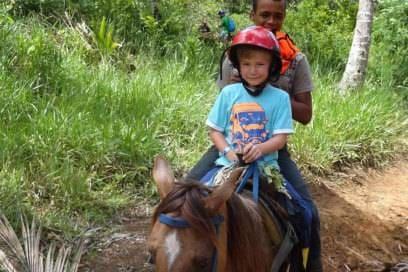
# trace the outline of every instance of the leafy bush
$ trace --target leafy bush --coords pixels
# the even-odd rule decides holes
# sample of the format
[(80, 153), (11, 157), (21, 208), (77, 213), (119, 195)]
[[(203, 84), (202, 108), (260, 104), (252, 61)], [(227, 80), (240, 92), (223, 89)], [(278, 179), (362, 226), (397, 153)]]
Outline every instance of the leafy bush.
[(284, 28), (292, 37), (301, 50), (307, 55), (309, 60), (313, 66), (318, 66), (320, 70), (328, 72), (335, 70), (342, 70), (345, 66), (351, 45), (352, 38), (358, 5), (357, 1), (337, 1), (315, 0), (308, 0), (292, 6), (288, 9)]
[(407, 110), (404, 106), (403, 98), (392, 90), (384, 92), (383, 87), (374, 85), (369, 81), (362, 90), (343, 97), (336, 89), (338, 79), (332, 74), (321, 77), (316, 81), (317, 85), (313, 95), (314, 117), (311, 123), (307, 126), (298, 126), (291, 142), (292, 154), (304, 169), (316, 174), (326, 173), (356, 164), (372, 167), (386, 164), (388, 160), (399, 154), (407, 151), (407, 142), (403, 142), (407, 137), (408, 127)]
[(373, 27), (372, 42), (370, 53), (369, 71), (373, 73), (372, 77), (382, 83), (387, 83), (393, 85), (404, 87), (407, 94), (408, 82), (408, 2), (395, 0), (381, 0), (375, 12), (375, 18)]
[[(67, 230), (78, 223), (83, 224), (104, 219), (138, 195), (150, 194), (147, 179), (153, 156), (161, 151), (178, 159), (183, 170), (190, 166), (185, 159), (195, 155), (189, 151), (198, 143), (206, 139), (196, 130), (196, 124), (202, 122), (203, 103), (212, 97), (203, 95), (212, 91), (214, 67), (212, 58), (206, 55), (199, 40), (192, 39), (187, 43), (179, 45), (184, 47), (155, 61), (158, 55), (136, 56), (133, 62), (134, 71), (124, 70), (111, 62), (88, 62), (87, 49), (81, 44), (85, 43), (74, 29), (60, 29), (39, 23), (37, 18), (4, 24), (0, 32), (4, 39), (0, 40), (1, 57), (0, 62), (0, 94), (2, 134), (0, 138), (0, 177), (1, 189), (0, 206), (7, 207), (7, 216), (13, 219), (17, 212), (22, 211), (39, 214), (44, 224)], [(73, 214), (78, 216), (72, 221)]]
[[(107, 0), (85, 1), (64, 1), (67, 5), (73, 19), (59, 19), (68, 21), (50, 24), (49, 19), (34, 15), (21, 18), (11, 16), (13, 7), (19, 9), (24, 1), (16, 1), (15, 5), (0, 9), (0, 122), (2, 126), (0, 141), (0, 206), (6, 207), (6, 215), (14, 221), (20, 211), (37, 214), (44, 224), (66, 230), (104, 220), (139, 196), (150, 197), (155, 191), (148, 181), (152, 159), (158, 153), (165, 154), (178, 167), (177, 173), (185, 173), (209, 146), (204, 120), (218, 91), (214, 84), (220, 54), (224, 45), (200, 40), (196, 27), (202, 18), (207, 17), (215, 33), (219, 22), (216, 10), (225, 2), (168, 0), (160, 1), (159, 9), (161, 19), (152, 14), (148, 1)], [(376, 166), (399, 152), (406, 150), (400, 139), (407, 139), (406, 111), (400, 97), (393, 92), (384, 92), (384, 85), (378, 85), (378, 81), (370, 79), (367, 88), (346, 98), (340, 97), (334, 89), (339, 73), (328, 73), (344, 65), (351, 42), (356, 3), (352, 1), (335, 1), (310, 0), (299, 2), (293, 11), (289, 11), (287, 28), (321, 74), (315, 74), (317, 88), (314, 98), (315, 117), (311, 125), (298, 129), (291, 141), (294, 156), (300, 165), (314, 173), (329, 172), (343, 164), (362, 163)], [(246, 14), (232, 14), (240, 29), (250, 23)], [(390, 51), (390, 63), (396, 64), (399, 57), (392, 54), (405, 51), (402, 43), (397, 51)], [(52, 10), (45, 7), (50, 0), (25, 2), (40, 5), (42, 10)], [(114, 41), (123, 42), (124, 47), (111, 51)], [(115, 56), (107, 61), (99, 55), (104, 51)], [(92, 33), (101, 33), (96, 42), (92, 40)], [(23, 5), (26, 14), (36, 10), (35, 5), (30, 11)], [(82, 31), (89, 25), (93, 32)], [(391, 39), (393, 33), (387, 34), (385, 39)], [(384, 14), (384, 26), (389, 21)]]
[(28, 20), (26, 23), (33, 26), (30, 29), (21, 27), (21, 23), (11, 23), (4, 25), (0, 30), (0, 36), (6, 46), (0, 47), (1, 62), (5, 70), (18, 80), (23, 79), (29, 79), (28, 83), (37, 91), (49, 92), (57, 90), (61, 77), (60, 68), (62, 60), (60, 52), (52, 38), (48, 33), (44, 31), (44, 27), (39, 25), (37, 21), (32, 21)]
[(107, 22), (105, 17), (103, 17), (100, 24), (99, 29), (93, 36), (94, 39), (100, 51), (105, 54), (111, 54), (116, 48), (120, 47), (120, 44), (116, 43), (113, 39), (112, 34), (113, 36), (113, 26), (108, 23), (110, 22)]

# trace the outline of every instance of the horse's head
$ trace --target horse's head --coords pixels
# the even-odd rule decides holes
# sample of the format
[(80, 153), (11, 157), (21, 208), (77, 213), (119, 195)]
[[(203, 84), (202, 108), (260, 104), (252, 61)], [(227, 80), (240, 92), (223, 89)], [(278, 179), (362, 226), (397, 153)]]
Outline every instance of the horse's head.
[(169, 165), (164, 159), (157, 157), (154, 164), (153, 177), (160, 195), (160, 203), (156, 209), (152, 220), (151, 231), (148, 241), (148, 247), (157, 271), (173, 271), (182, 272), (186, 271), (211, 272), (216, 267), (218, 271), (225, 271), (226, 263), (226, 255), (227, 233), (226, 229), (227, 213), (226, 203), (233, 193), (236, 186), (235, 182), (241, 173), (242, 168), (232, 173), (230, 180), (212, 191), (208, 188), (196, 182), (175, 182), (174, 174)]

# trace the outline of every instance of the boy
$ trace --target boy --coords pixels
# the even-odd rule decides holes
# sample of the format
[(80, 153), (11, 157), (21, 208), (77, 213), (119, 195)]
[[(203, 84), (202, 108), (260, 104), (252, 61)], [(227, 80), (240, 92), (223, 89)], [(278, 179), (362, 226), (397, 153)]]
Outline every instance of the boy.
[(281, 67), (278, 42), (270, 31), (258, 26), (252, 26), (238, 33), (234, 38), (229, 51), (229, 57), (233, 65), (237, 69), (242, 82), (229, 85), (222, 90), (210, 112), (206, 123), (209, 127), (209, 137), (222, 155), (217, 159), (216, 164), (221, 165), (227, 165), (238, 160), (237, 153), (243, 153), (243, 159), (248, 163), (256, 161), (279, 169), (277, 161), (278, 155), (277, 151), (285, 145), (287, 139), (287, 135), (293, 133), (292, 124), (292, 116), (289, 98), (287, 93), (270, 85), (269, 80), (278, 78)]

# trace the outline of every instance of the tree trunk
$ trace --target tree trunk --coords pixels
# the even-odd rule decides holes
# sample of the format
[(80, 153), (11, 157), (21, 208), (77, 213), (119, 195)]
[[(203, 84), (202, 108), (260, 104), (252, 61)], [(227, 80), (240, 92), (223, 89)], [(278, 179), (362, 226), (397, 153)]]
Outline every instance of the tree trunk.
[(374, 0), (359, 0), (359, 6), (353, 40), (348, 59), (348, 62), (341, 81), (339, 85), (340, 92), (344, 94), (349, 89), (358, 87), (363, 85), (366, 70), (368, 62), (369, 50), (371, 39), (371, 33), (374, 9)]

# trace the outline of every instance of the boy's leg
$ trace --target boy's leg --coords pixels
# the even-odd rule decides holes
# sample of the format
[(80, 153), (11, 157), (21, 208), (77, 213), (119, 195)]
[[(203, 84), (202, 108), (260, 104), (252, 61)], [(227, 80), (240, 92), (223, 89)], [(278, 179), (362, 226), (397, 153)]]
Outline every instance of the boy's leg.
[(300, 194), (302, 198), (309, 202), (313, 208), (312, 230), (311, 236), (312, 244), (310, 249), (310, 253), (308, 267), (306, 271), (311, 272), (318, 272), (323, 271), (321, 260), (321, 253), (320, 230), (320, 219), (319, 214), (317, 208), (314, 203), (311, 196), (306, 184), (297, 166), (291, 158), (286, 146), (283, 149), (279, 150), (278, 161), (280, 168), (282, 174), (287, 181), (291, 183), (295, 190)]
[(199, 181), (206, 173), (212, 169), (215, 165), (214, 163), (219, 156), (219, 153), (216, 147), (213, 144), (202, 157), (190, 171), (187, 175), (186, 179)]

